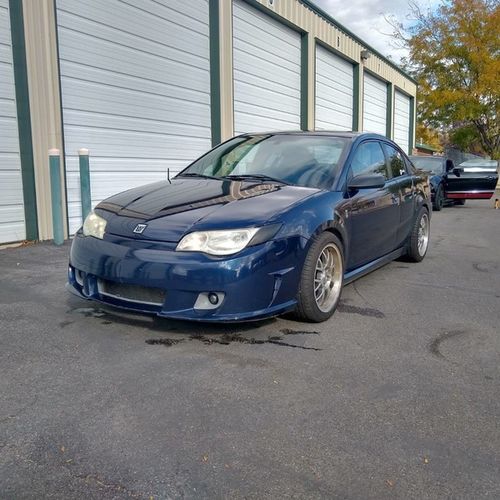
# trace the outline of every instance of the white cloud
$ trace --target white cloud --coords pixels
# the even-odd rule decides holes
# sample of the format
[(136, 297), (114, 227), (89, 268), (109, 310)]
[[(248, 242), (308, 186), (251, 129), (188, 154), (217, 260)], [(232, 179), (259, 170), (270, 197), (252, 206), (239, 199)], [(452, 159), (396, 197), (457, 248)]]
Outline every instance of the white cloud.
[(348, 0), (312, 0), (315, 4), (368, 44), (385, 56), (389, 56), (397, 62), (407, 54), (406, 50), (394, 47), (394, 42), (391, 36), (392, 28), (386, 20), (387, 17), (393, 16), (403, 22), (409, 11), (409, 6), (406, 1), (396, 0)]

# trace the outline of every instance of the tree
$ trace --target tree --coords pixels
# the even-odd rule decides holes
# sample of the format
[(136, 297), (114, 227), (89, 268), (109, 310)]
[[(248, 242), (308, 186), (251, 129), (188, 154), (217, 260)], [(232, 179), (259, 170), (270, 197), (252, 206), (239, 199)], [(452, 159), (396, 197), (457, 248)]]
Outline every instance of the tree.
[(419, 84), (418, 101), (419, 120), (423, 125), (450, 131), (450, 137), (466, 138), (465, 143), (479, 142), (484, 152), (496, 160), (500, 158), (500, 2), (496, 0), (446, 0), (439, 7), (424, 13), (415, 3), (410, 4), (411, 12), (411, 21), (408, 25), (392, 22), (395, 37), (410, 50), (406, 68), (415, 76)]
[(438, 150), (442, 151), (443, 147), (441, 139), (439, 133), (435, 130), (427, 126), (421, 122), (417, 124), (416, 133), (416, 139), (417, 143), (422, 143), (433, 147)]

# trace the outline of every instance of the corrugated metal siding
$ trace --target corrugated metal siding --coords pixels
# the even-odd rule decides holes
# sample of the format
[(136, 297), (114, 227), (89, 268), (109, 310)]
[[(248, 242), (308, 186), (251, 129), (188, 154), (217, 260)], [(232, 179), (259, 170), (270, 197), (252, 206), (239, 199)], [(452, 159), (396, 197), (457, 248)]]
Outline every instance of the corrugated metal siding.
[(316, 130), (351, 130), (353, 121), (353, 65), (340, 57), (333, 54), (321, 46), (316, 46), (316, 103), (315, 126)]
[(387, 84), (384, 82), (366, 73), (364, 74), (363, 95), (363, 130), (369, 132), (373, 132), (386, 135), (387, 130)]
[(128, 188), (165, 178), (167, 167), (174, 174), (211, 147), (208, 0), (193, 0), (183, 3), (176, 0), (57, 0), (57, 7), (64, 133), (66, 159), (70, 232), (74, 232), (81, 223), (77, 149), (84, 147), (90, 150), (92, 197), (93, 204), (112, 194)]
[(293, 129), (300, 129), (300, 90), (301, 38), (300, 34), (240, 0), (235, 0), (233, 4), (234, 123), (235, 133)]
[(8, 0), (0, 0), (0, 243), (20, 241), (25, 239), (24, 201), (23, 196), (16, 103), (10, 23)]
[[(310, 32), (313, 38), (316, 38), (358, 63), (360, 62), (360, 51), (367, 48), (328, 20), (317, 14), (299, 0), (275, 0), (272, 6), (268, 0), (255, 0), (265, 7), (283, 17), (305, 31)], [(393, 67), (384, 59), (374, 54), (364, 63), (368, 70), (384, 79), (393, 83), (412, 96), (416, 95), (416, 85)]]
[(394, 118), (394, 141), (407, 153), (411, 153), (409, 150), (410, 115), (410, 98), (402, 93), (396, 90), (395, 95)]

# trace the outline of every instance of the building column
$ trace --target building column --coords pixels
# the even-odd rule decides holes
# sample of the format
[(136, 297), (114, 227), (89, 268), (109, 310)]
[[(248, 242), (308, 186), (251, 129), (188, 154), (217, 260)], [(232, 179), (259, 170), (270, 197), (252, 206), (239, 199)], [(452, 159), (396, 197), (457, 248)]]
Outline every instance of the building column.
[(363, 131), (363, 106), (364, 84), (364, 68), (362, 63), (355, 64), (353, 73), (354, 83), (353, 87), (354, 91), (353, 116), (353, 131)]
[(393, 121), (394, 113), (394, 85), (388, 81), (387, 86), (387, 104), (386, 127), (386, 135), (389, 139), (393, 139), (394, 135)]
[[(24, 22), (26, 49), (26, 58), (32, 133), (33, 155), (38, 218), (39, 240), (45, 240), (53, 238), (50, 180), (48, 161), (48, 149), (59, 149), (61, 153), (61, 180), (62, 178), (61, 194), (63, 202), (64, 220), (67, 221), (67, 211), (65, 181), (61, 104), (60, 89), (55, 6), (53, 0), (23, 0)], [(67, 224), (65, 224), (65, 238), (68, 237)]]
[(215, 0), (218, 4), (219, 36), (219, 85), (220, 107), (220, 140), (224, 141), (234, 136), (234, 102), (233, 79), (233, 42), (232, 35), (233, 31), (232, 0)]

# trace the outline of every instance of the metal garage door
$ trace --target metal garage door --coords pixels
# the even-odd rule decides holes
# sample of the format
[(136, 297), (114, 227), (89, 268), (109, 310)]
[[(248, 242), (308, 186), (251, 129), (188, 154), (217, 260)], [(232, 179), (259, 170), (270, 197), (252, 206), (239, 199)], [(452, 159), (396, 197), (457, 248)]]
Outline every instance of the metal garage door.
[(320, 46), (316, 46), (316, 111), (315, 128), (318, 130), (352, 130), (353, 116), (353, 65), (340, 57), (335, 55), (324, 48)]
[(387, 84), (384, 82), (366, 73), (364, 74), (363, 97), (363, 130), (369, 132), (373, 132), (386, 135), (387, 111)]
[(395, 94), (394, 113), (394, 141), (407, 153), (411, 153), (409, 150), (410, 117), (410, 98), (396, 90)]
[(167, 166), (175, 173), (211, 147), (208, 0), (192, 0), (185, 2), (170, 0), (57, 0), (57, 7), (64, 131), (70, 226), (71, 233), (81, 224), (77, 150), (83, 147), (90, 149), (91, 177), (93, 204), (114, 193), (131, 187), (166, 178)]
[(8, 0), (0, 0), (0, 243), (19, 241), (25, 239), (26, 235), (25, 231), (24, 208), (21, 169), (15, 91), (10, 23)]
[(301, 35), (241, 0), (235, 0), (233, 4), (233, 39), (234, 105), (235, 133), (262, 131), (300, 129), (300, 87)]

